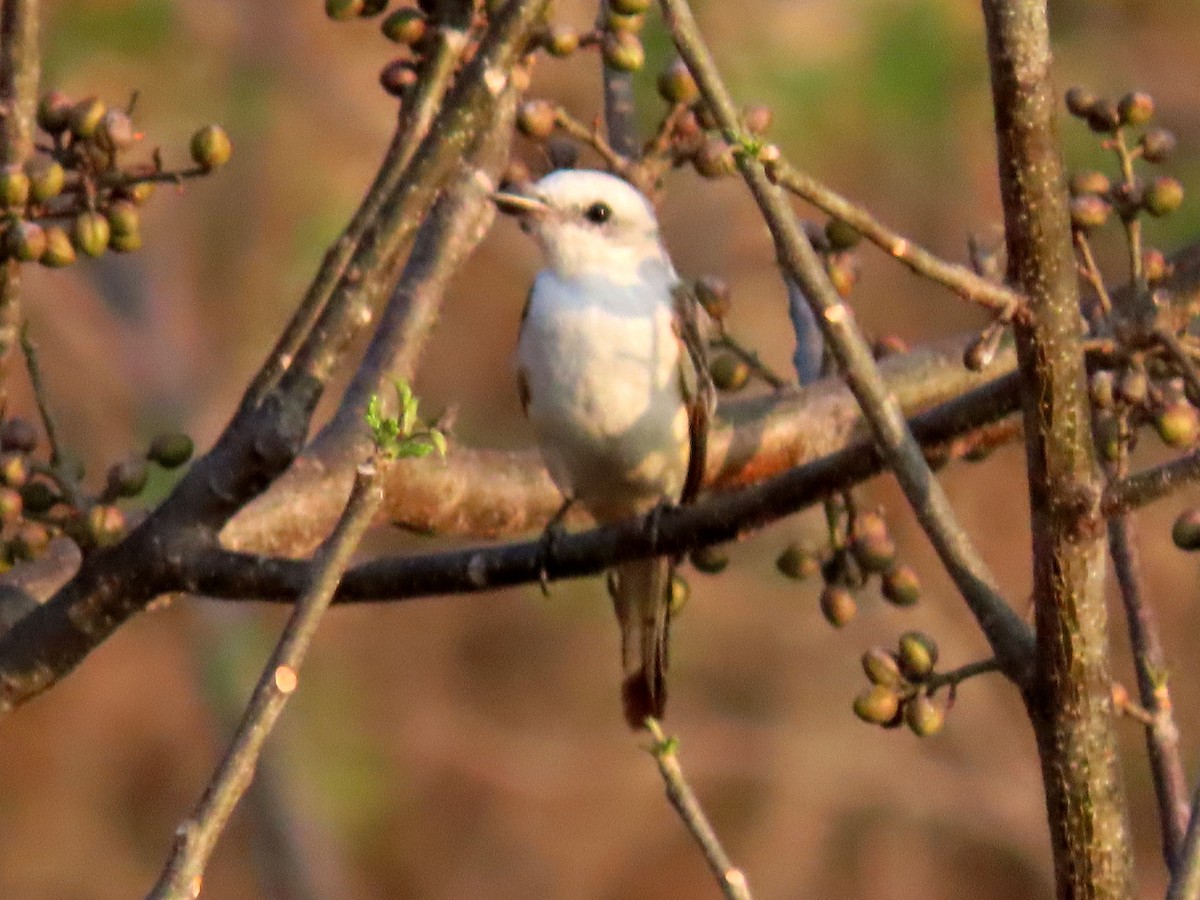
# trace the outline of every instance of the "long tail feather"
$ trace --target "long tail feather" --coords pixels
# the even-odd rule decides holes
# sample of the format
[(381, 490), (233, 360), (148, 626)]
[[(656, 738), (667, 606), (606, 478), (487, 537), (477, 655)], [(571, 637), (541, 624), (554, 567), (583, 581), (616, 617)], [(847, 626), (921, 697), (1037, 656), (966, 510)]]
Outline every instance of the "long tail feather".
[(630, 727), (636, 730), (642, 728), (647, 717), (661, 718), (665, 708), (670, 616), (669, 593), (671, 582), (671, 562), (664, 558), (653, 558), (623, 564), (615, 569), (610, 585), (615, 609), (621, 629), (623, 680), (622, 694), (625, 717)]

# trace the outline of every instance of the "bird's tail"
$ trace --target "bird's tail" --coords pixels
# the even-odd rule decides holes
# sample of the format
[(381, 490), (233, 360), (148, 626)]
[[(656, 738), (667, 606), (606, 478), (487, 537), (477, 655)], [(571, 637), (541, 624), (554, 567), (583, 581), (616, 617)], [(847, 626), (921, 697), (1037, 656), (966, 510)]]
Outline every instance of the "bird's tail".
[(636, 730), (643, 728), (647, 717), (661, 718), (665, 707), (670, 615), (670, 597), (672, 566), (669, 559), (660, 557), (624, 563), (614, 569), (610, 576), (609, 586), (621, 630), (623, 681), (622, 694), (625, 717), (630, 727)]

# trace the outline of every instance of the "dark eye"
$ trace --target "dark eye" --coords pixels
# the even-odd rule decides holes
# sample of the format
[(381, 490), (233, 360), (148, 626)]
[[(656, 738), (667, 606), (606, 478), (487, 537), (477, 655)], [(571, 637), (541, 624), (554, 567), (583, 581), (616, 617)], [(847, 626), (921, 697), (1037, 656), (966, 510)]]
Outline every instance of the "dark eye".
[(587, 220), (595, 224), (602, 224), (610, 219), (612, 215), (612, 210), (610, 206), (603, 202), (595, 202), (585, 210), (584, 215)]

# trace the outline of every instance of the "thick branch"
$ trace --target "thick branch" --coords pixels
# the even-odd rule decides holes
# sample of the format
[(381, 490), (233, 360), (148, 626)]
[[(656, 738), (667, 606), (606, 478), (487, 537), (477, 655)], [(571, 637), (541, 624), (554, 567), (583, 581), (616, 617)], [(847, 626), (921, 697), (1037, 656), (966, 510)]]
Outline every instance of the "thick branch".
[(1103, 528), (1099, 513), (1101, 485), (1092, 445), (1078, 288), (1055, 117), (1056, 102), (1050, 78), (1051, 53), (1044, 0), (984, 0), (1000, 173), (1011, 276), (1028, 298), (1032, 324), (1015, 326), (1021, 364), (1032, 524), (1038, 665), (1035, 682), (1025, 697), (1039, 742), (1059, 897), (1127, 898), (1133, 894), (1132, 864), (1113, 726), (1103, 587)]
[[(406, 558), (387, 557), (357, 566), (347, 573), (338, 599), (349, 601), (392, 599), (479, 591), (538, 581), (543, 565), (549, 577), (556, 579), (595, 574), (618, 562), (654, 555), (679, 555), (694, 547), (724, 542), (816, 503), (835, 491), (846, 489), (880, 471), (884, 462), (873, 440), (861, 438), (835, 454), (749, 486), (710, 495), (689, 506), (670, 511), (652, 525), (645, 519), (636, 519), (556, 539), (552, 559), (545, 560), (540, 540), (501, 546), (479, 547)], [(290, 600), (305, 577), (307, 565), (304, 561), (257, 556), (206, 547), (188, 554), (181, 588), (217, 597)], [(944, 459), (949, 447), (968, 429), (983, 426), (1012, 410), (1016, 397), (1015, 373), (914, 418), (911, 428), (929, 446), (931, 457)]]

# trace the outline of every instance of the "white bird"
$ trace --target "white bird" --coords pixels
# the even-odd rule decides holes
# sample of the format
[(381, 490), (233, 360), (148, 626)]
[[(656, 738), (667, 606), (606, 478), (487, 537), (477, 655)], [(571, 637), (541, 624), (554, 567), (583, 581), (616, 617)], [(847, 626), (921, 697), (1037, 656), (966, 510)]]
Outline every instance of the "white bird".
[[(500, 209), (517, 215), (541, 247), (548, 267), (537, 274), (523, 313), (517, 350), (518, 390), (550, 474), (568, 504), (578, 501), (598, 522), (610, 522), (694, 497), (703, 474), (705, 442), (712, 398), (691, 296), (683, 287), (662, 244), (652, 203), (626, 181), (599, 171), (565, 170), (551, 173), (523, 191), (494, 194)], [(629, 726), (640, 729), (648, 716), (661, 717), (665, 703), (672, 562), (662, 557), (619, 564), (608, 580), (622, 634), (623, 704)]]

